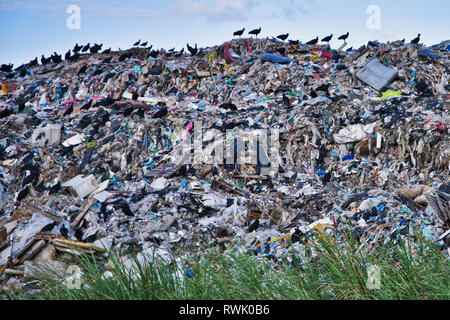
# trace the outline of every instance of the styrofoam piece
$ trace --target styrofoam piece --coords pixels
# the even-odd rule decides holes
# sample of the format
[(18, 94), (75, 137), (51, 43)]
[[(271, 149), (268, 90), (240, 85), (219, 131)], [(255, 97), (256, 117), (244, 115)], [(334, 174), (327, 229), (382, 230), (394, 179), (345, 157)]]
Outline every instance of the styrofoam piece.
[(356, 73), (356, 77), (362, 81), (363, 81), (378, 91), (388, 86), (398, 75), (398, 71), (392, 68), (387, 67), (380, 63), (377, 59), (373, 59), (363, 68)]
[(68, 188), (76, 195), (81, 198), (84, 198), (98, 188), (98, 184), (93, 174), (86, 177), (83, 177), (83, 175), (79, 175), (62, 184), (62, 187)]

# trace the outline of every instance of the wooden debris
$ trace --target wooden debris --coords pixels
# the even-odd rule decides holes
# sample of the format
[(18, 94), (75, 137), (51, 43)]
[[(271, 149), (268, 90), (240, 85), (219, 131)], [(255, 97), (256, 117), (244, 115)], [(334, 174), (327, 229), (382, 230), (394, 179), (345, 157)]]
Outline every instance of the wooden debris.
[(55, 238), (50, 241), (56, 246), (60, 245), (68, 247), (75, 247), (85, 249), (91, 249), (98, 252), (106, 252), (106, 250), (105, 249), (94, 246), (88, 243), (84, 243), (75, 241), (68, 240)]
[(95, 198), (91, 198), (79, 214), (75, 220), (71, 223), (71, 227), (74, 228), (75, 228), (84, 217), (85, 215), (88, 211), (90, 207), (91, 206), (97, 201)]

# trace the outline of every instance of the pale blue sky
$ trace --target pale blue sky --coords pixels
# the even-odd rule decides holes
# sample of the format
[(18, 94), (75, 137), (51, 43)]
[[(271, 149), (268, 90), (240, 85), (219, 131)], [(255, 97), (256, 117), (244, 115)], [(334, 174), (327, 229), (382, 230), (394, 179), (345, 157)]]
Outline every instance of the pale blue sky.
[[(231, 39), (233, 32), (245, 26), (246, 31), (262, 26), (260, 37), (270, 37), (289, 32), (290, 38), (307, 41), (317, 36), (321, 38), (333, 33), (335, 38), (329, 43), (335, 48), (342, 43), (335, 39), (345, 32), (350, 31), (349, 46), (358, 47), (370, 40), (388, 41), (405, 38), (409, 41), (419, 33), (422, 33), (422, 42), (431, 45), (450, 38), (450, 1), (446, 0), (421, 1), (417, 0), (346, 0), (188, 0), (157, 1), (153, 0), (106, 1), (101, 0), (0, 0), (0, 63), (13, 62), (17, 66), (43, 54), (47, 56), (56, 51), (63, 54), (76, 43), (104, 43), (103, 48), (128, 48), (138, 39), (146, 40), (156, 48), (181, 48), (188, 42), (192, 44), (196, 43), (200, 46), (211, 46)], [(69, 30), (65, 24), (69, 16), (66, 12), (67, 7), (73, 3), (81, 8), (81, 30)], [(376, 5), (380, 8), (381, 30), (369, 30), (366, 24), (370, 14), (365, 13), (369, 5)]]

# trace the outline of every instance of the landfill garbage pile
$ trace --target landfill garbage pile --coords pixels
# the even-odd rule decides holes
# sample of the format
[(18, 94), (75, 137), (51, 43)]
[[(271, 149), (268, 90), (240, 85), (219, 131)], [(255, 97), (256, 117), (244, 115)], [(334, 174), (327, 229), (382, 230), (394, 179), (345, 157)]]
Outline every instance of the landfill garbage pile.
[[(18, 68), (9, 72), (0, 72), (2, 94), (0, 100), (0, 278), (2, 285), (25, 286), (34, 266), (45, 262), (62, 269), (80, 251), (104, 255), (107, 249), (115, 249), (125, 258), (133, 254), (174, 254), (180, 249), (197, 252), (206, 244), (230, 251), (238, 241), (263, 259), (281, 259), (292, 245), (299, 252), (315, 232), (325, 232), (339, 241), (341, 230), (350, 230), (356, 238), (371, 243), (396, 242), (414, 234), (414, 227), (439, 247), (444, 255), (449, 256), (450, 199), (449, 92), (449, 41), (428, 48), (401, 42), (385, 43), (371, 42), (356, 50), (333, 50), (326, 46), (313, 46), (270, 39), (236, 39), (217, 46), (200, 49), (197, 55), (137, 48), (104, 54), (82, 54), (77, 60)], [(200, 139), (200, 146), (232, 144), (222, 156), (236, 161), (196, 161), (183, 161), (174, 156)], [(251, 131), (267, 132), (268, 144), (258, 144), (254, 163), (238, 162), (237, 145), (249, 152)]]

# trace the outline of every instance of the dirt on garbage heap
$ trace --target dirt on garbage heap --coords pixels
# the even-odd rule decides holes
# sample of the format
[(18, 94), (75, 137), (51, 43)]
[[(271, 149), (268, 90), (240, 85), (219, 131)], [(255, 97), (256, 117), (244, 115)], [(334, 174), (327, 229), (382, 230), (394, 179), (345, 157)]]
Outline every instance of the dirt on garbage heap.
[[(311, 46), (266, 39), (238, 39), (210, 48), (202, 48), (196, 56), (137, 48), (108, 54), (85, 54), (75, 61), (19, 68), (9, 73), (0, 73), (2, 88), (0, 104), (0, 280), (2, 284), (20, 283), (32, 273), (32, 267), (45, 262), (61, 268), (76, 251), (92, 251), (102, 255), (106, 249), (114, 248), (125, 258), (133, 253), (170, 255), (184, 249), (194, 253), (207, 246), (217, 245), (226, 251), (239, 243), (261, 257), (280, 259), (292, 245), (299, 252), (315, 232), (325, 232), (340, 241), (342, 229), (350, 229), (357, 238), (370, 244), (392, 242), (413, 235), (415, 227), (449, 256), (450, 197), (449, 94), (449, 40), (428, 48), (401, 42), (385, 43), (371, 42), (357, 50), (341, 51), (322, 46)], [(252, 145), (255, 131), (268, 138)]]

